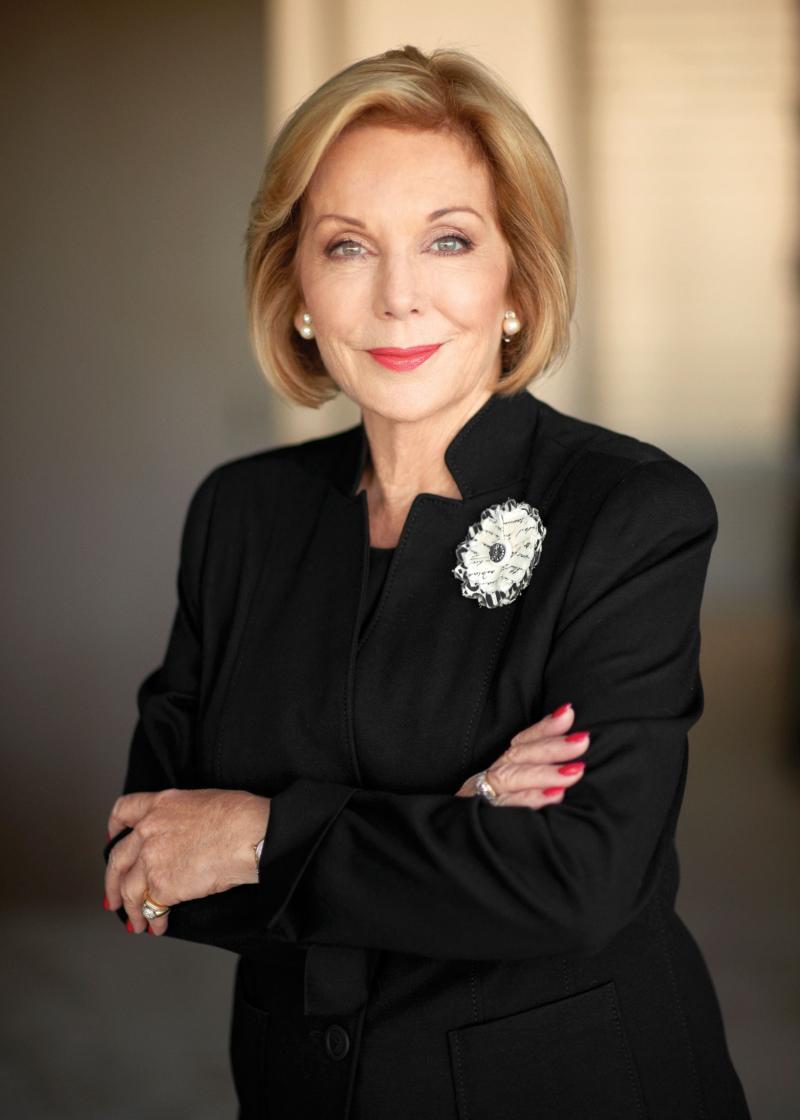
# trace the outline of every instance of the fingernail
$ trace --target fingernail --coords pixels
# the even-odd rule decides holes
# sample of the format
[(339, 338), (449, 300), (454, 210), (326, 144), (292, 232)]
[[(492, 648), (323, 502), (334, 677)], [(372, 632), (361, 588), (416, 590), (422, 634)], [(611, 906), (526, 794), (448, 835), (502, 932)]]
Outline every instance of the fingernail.
[(109, 910), (110, 904), (108, 898), (104, 894), (103, 902), (103, 906), (105, 910)]
[(544, 795), (549, 796), (554, 796), (559, 794), (564, 791), (564, 787), (551, 787), (543, 790)]
[(583, 741), (589, 734), (589, 732), (574, 732), (564, 736), (565, 742), (574, 742)]
[(126, 923), (126, 927), (128, 931), (128, 932), (132, 933), (134, 932), (134, 928), (130, 919), (127, 919)]
[(550, 714), (550, 718), (553, 719), (557, 718), (566, 713), (572, 707), (571, 702), (567, 702), (559, 707)]
[(585, 764), (581, 762), (567, 764), (559, 767), (557, 772), (567, 775), (575, 774), (581, 772), (584, 768)]

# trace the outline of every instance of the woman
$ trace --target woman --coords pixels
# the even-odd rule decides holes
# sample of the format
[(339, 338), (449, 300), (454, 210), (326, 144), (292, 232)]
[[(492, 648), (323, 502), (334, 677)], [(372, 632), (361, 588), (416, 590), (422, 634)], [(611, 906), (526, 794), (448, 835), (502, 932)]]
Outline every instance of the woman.
[(164, 663), (142, 683), (124, 790), (109, 818), (106, 900), (130, 928), (225, 947), (238, 955), (229, 1053), (242, 1117), (595, 1120), (739, 1120), (750, 1115), (728, 1052), (715, 991), (699, 949), (673, 909), (679, 876), (674, 839), (687, 768), (687, 731), (702, 714), (698, 614), (718, 517), (708, 489), (693, 471), (649, 443), (565, 415), (531, 396), (526, 387), (566, 353), (575, 286), (568, 206), (553, 155), (526, 113), (488, 70), (463, 52), (407, 48), (360, 61), (323, 84), (288, 120), (271, 153), (252, 213), (246, 250), (252, 337), (264, 369), (287, 398), (314, 408), (340, 390), (360, 405), (362, 422), (344, 432), (239, 458), (212, 469), (192, 497), (182, 538), (177, 611)]

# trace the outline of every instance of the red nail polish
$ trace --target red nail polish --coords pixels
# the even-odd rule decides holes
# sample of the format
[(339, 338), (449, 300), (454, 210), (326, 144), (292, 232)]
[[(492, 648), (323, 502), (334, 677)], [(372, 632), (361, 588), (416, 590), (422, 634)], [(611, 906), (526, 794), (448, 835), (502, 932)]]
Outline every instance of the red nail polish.
[(134, 932), (134, 928), (130, 919), (127, 919), (126, 923), (126, 927), (128, 931), (128, 932), (132, 933)]
[(103, 902), (103, 906), (105, 910), (109, 910), (110, 904), (108, 898), (104, 894)]
[(584, 740), (588, 736), (589, 732), (574, 732), (564, 736), (565, 742), (576, 742)]
[(572, 707), (571, 702), (567, 702), (559, 707), (551, 713), (550, 718), (557, 718), (564, 714)]
[(543, 790), (543, 794), (547, 796), (554, 796), (559, 794), (564, 791), (564, 787), (551, 787)]
[(584, 768), (585, 764), (581, 762), (577, 762), (564, 765), (558, 767), (558, 772), (567, 775), (572, 775), (581, 772)]

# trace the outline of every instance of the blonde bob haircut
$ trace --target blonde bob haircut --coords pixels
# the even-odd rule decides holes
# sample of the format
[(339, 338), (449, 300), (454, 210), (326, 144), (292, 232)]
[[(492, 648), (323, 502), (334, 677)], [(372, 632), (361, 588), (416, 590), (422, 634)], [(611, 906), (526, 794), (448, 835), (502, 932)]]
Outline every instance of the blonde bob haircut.
[(250, 341), (265, 378), (288, 400), (317, 409), (340, 390), (323, 365), (316, 343), (299, 335), (292, 321), (303, 301), (295, 269), (296, 250), (301, 229), (303, 195), (316, 168), (332, 142), (348, 128), (368, 124), (445, 131), (462, 138), (473, 158), (483, 160), (492, 177), (497, 222), (510, 249), (509, 305), (519, 317), (523, 328), (507, 342), (497, 341), (502, 351), (500, 377), (494, 392), (510, 396), (561, 364), (567, 353), (576, 286), (573, 236), (565, 188), (552, 151), (524, 108), (489, 68), (464, 51), (442, 47), (427, 55), (413, 45), (358, 60), (326, 81), (297, 107), (284, 124), (272, 146), (250, 212), (246, 240), (245, 274)]

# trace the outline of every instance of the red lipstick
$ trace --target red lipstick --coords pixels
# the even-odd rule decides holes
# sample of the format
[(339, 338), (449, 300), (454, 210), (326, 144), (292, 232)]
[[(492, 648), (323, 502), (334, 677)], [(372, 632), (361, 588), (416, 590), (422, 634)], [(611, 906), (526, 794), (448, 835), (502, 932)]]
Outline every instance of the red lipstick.
[(428, 359), (439, 348), (441, 344), (404, 348), (378, 348), (367, 351), (374, 359), (387, 368), (400, 371), (414, 369)]

